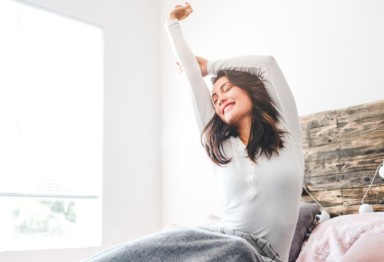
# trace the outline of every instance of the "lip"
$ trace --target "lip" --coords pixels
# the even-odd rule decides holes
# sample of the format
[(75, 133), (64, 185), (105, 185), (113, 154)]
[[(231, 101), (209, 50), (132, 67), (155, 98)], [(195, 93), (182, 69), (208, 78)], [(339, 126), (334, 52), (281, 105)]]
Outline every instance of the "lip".
[(225, 109), (229, 106), (235, 104), (235, 102), (228, 102), (230, 103), (226, 103), (223, 107), (222, 110), (222, 114), (226, 113), (225, 112)]

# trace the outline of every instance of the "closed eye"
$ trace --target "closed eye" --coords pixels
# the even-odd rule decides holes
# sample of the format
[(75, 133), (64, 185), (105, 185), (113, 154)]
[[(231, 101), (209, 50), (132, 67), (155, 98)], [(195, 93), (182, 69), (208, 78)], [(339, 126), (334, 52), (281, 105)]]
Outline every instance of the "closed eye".
[(222, 86), (222, 92), (226, 92), (230, 90), (233, 86), (231, 83), (226, 83), (226, 84)]
[(212, 101), (215, 106), (218, 100), (218, 97), (219, 96), (215, 95), (212, 97)]
[[(220, 92), (225, 93), (229, 91), (234, 85), (232, 83), (228, 82), (224, 83), (220, 88)], [(218, 99), (218, 95), (219, 94), (216, 93), (212, 94), (212, 101), (214, 106), (216, 106)]]

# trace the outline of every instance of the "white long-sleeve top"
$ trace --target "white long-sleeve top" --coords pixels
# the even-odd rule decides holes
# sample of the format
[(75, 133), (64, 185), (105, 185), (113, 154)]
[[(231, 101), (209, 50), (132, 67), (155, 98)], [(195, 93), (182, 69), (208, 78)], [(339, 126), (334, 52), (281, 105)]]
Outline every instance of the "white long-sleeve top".
[[(213, 165), (222, 200), (223, 212), (219, 226), (233, 229), (252, 234), (268, 241), (277, 252), (283, 261), (287, 261), (291, 242), (294, 232), (297, 219), (304, 172), (304, 164), (301, 143), (301, 129), (295, 101), (286, 80), (274, 58), (270, 56), (245, 56), (208, 62), (208, 74), (216, 74), (219, 70), (228, 69), (242, 71), (263, 76), (265, 86), (275, 104), (280, 115), (280, 126), (289, 133), (284, 137), (284, 146), (278, 154), (269, 159), (263, 155), (257, 158), (256, 164), (248, 158), (246, 147), (238, 137), (231, 137), (224, 142), (224, 152), (227, 157), (231, 158), (231, 162), (223, 166)], [(176, 56), (184, 71), (189, 82), (195, 111), (201, 131), (215, 113), (210, 92), (201, 74), (200, 68), (194, 55), (184, 38), (179, 21), (175, 19), (171, 19), (165, 24)]]

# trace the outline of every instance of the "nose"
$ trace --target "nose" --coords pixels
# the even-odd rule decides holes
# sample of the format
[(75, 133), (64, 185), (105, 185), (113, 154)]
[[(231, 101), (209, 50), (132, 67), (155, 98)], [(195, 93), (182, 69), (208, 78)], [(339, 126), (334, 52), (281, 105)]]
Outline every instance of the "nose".
[(220, 105), (228, 99), (224, 96), (226, 95), (221, 95), (219, 98), (218, 102), (219, 106), (222, 106)]

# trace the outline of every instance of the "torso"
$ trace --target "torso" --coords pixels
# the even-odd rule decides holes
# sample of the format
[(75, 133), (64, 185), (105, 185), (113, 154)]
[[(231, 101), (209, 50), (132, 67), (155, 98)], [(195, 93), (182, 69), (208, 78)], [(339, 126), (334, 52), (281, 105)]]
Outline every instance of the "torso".
[[(285, 143), (285, 147), (281, 149), (278, 156), (276, 155), (269, 159), (263, 155), (259, 157), (256, 164), (249, 159), (244, 145), (239, 138), (231, 137), (225, 143), (224, 150), (227, 156), (232, 158), (231, 162), (222, 167), (215, 165), (215, 171), (223, 206), (223, 215), (219, 226), (233, 229), (261, 237), (274, 244), (274, 248), (279, 252), (283, 252), (286, 242), (291, 242), (291, 236), (296, 224), (298, 208), (298, 201), (301, 193), (302, 177), (300, 167), (292, 163), (297, 163), (297, 149), (293, 144)], [(284, 243), (281, 248), (279, 243)]]

